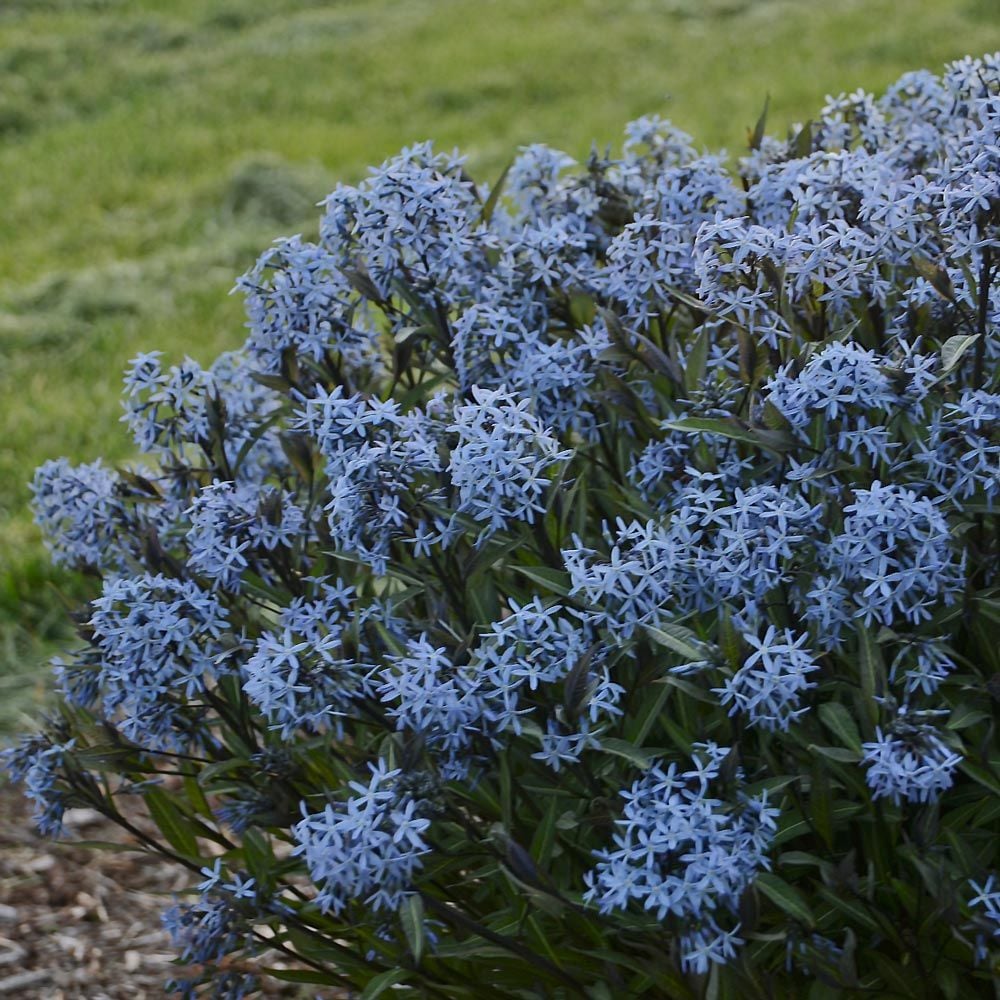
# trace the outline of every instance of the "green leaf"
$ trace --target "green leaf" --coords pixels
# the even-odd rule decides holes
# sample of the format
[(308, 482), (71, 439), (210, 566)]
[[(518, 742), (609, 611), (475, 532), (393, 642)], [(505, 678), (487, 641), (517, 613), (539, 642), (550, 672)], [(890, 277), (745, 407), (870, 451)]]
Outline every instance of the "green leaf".
[(243, 855), (249, 873), (260, 882), (265, 882), (273, 871), (275, 864), (275, 858), (270, 846), (262, 833), (252, 827), (243, 832)]
[(977, 795), (976, 799), (948, 813), (942, 820), (943, 825), (958, 829), (969, 827), (976, 828), (989, 824), (1000, 817), (1000, 797), (985, 797)]
[(637, 331), (633, 330), (626, 332), (617, 314), (607, 308), (598, 308), (597, 312), (602, 318), (613, 341), (628, 354), (641, 362), (653, 371), (665, 375), (678, 386), (683, 386), (683, 375), (677, 362), (671, 357), (663, 353), (654, 343)]
[(405, 936), (415, 963), (419, 966), (423, 954), (425, 942), (425, 917), (423, 901), (419, 894), (414, 893), (406, 898), (404, 905), (400, 909), (400, 919)]
[(407, 980), (410, 976), (410, 971), (403, 969), (392, 969), (379, 974), (369, 981), (360, 996), (360, 1000), (373, 1000), (391, 987)]
[(753, 130), (748, 136), (749, 145), (751, 150), (758, 150), (765, 135), (766, 125), (769, 110), (770, 96), (767, 95), (760, 115)]
[(651, 750), (639, 748), (624, 740), (613, 738), (601, 738), (600, 743), (602, 751), (621, 757), (643, 770), (647, 769), (657, 760), (657, 753)]
[(199, 859), (200, 853), (197, 841), (192, 831), (187, 817), (163, 790), (156, 788), (149, 788), (143, 795), (151, 817), (170, 845), (181, 854), (188, 858)]
[(98, 744), (75, 751), (73, 759), (86, 769), (113, 773), (139, 771), (148, 770), (148, 765), (141, 761), (134, 749), (111, 744)]
[(802, 779), (802, 775), (783, 775), (781, 776), (774, 776), (744, 785), (744, 793), (750, 797), (755, 797), (765, 791), (769, 793), (777, 792)]
[(860, 756), (862, 752), (862, 741), (855, 721), (848, 709), (842, 704), (834, 702), (826, 702), (819, 707), (818, 712), (821, 721), (840, 741), (843, 746), (855, 751), (856, 755)]
[(218, 778), (247, 766), (249, 762), (247, 758), (236, 757), (208, 764), (199, 771), (197, 777), (198, 783), (204, 787), (209, 786), (214, 779)]
[(723, 660), (734, 670), (738, 669), (742, 663), (744, 656), (743, 641), (741, 635), (734, 625), (729, 609), (722, 606), (719, 613), (718, 643)]
[(506, 862), (501, 867), (505, 876), (518, 891), (525, 901), (552, 917), (561, 917), (567, 904), (561, 897), (550, 890), (531, 883), (514, 872)]
[(273, 413), (267, 419), (260, 422), (247, 437), (236, 454), (236, 459), (233, 463), (233, 470), (235, 471), (241, 468), (252, 447), (276, 424), (280, 422), (284, 415), (280, 409), (277, 413)]
[(589, 1000), (614, 1000), (614, 996), (609, 987), (604, 983), (598, 982), (586, 988), (586, 995)]
[(811, 929), (815, 925), (815, 919), (809, 906), (804, 896), (798, 889), (774, 874), (765, 872), (757, 875), (753, 884), (758, 890), (772, 902), (798, 921)]
[(799, 866), (822, 867), (825, 863), (821, 858), (811, 853), (800, 851), (790, 851), (781, 854), (777, 861), (783, 866), (788, 865)]
[[(750, 386), (757, 382), (758, 354), (755, 340), (749, 331), (742, 329), (737, 330), (739, 371), (741, 380), (744, 384)], [(787, 423), (770, 401), (765, 405), (770, 407), (771, 413), (779, 413), (779, 423), (772, 425), (769, 421), (768, 412), (765, 408), (764, 424), (775, 429), (787, 428)]]
[(809, 156), (812, 151), (812, 144), (813, 122), (810, 118), (802, 127), (796, 135), (793, 142), (794, 154), (796, 158), (803, 158)]
[(106, 851), (116, 853), (123, 853), (127, 852), (138, 853), (151, 853), (150, 849), (139, 845), (131, 845), (99, 840), (71, 840), (71, 846), (75, 848), (79, 847), (92, 850)]
[(352, 287), (364, 297), (378, 304), (384, 300), (382, 295), (366, 271), (344, 267), (340, 269), (342, 273)]
[(944, 298), (950, 300), (954, 300), (954, 291), (951, 280), (945, 267), (915, 253), (911, 262), (917, 273), (923, 278)]
[(684, 678), (672, 674), (668, 674), (655, 680), (655, 684), (665, 684), (676, 688), (689, 697), (703, 703), (718, 706), (718, 701), (715, 695)]
[(995, 795), (1000, 795), (1000, 782), (990, 771), (965, 758), (959, 765), (960, 769), (967, 775)]
[(591, 665), (598, 646), (594, 643), (576, 663), (564, 679), (563, 688), (564, 692), (563, 703), (563, 709), (567, 720), (574, 720), (579, 718), (586, 708), (592, 698), (594, 689), (591, 679)]
[(979, 334), (974, 335), (958, 335), (948, 338), (941, 347), (941, 367), (939, 373), (939, 377), (946, 375), (956, 367), (963, 357), (979, 338)]
[(822, 746), (814, 744), (810, 744), (807, 749), (811, 753), (817, 753), (824, 757), (839, 763), (857, 763), (861, 758), (862, 754), (860, 749), (856, 751), (847, 748)]
[(511, 159), (506, 165), (492, 188), (483, 205), (480, 214), (480, 222), (489, 224), (492, 217), (500, 197), (505, 186), (508, 175), (514, 161)]
[(954, 858), (958, 865), (960, 870), (968, 872), (975, 871), (980, 867), (980, 863), (975, 852), (964, 837), (960, 837), (954, 829), (945, 829), (944, 835), (950, 846)]
[(960, 983), (957, 970), (952, 965), (946, 962), (939, 962), (935, 970), (936, 981), (945, 1000), (954, 1000), (959, 994)]
[(703, 326), (687, 357), (684, 373), (684, 386), (688, 393), (694, 392), (699, 386), (705, 375), (708, 355), (708, 326)]
[(568, 596), (570, 591), (570, 579), (569, 574), (562, 570), (553, 569), (548, 567), (522, 566), (514, 566), (513, 569), (525, 576), (533, 582), (561, 596)]
[(953, 709), (947, 725), (947, 729), (957, 730), (969, 727), (981, 721), (992, 719), (991, 713), (974, 707), (966, 703), (962, 703)]
[(435, 947), (434, 954), (436, 958), (485, 959), (510, 959), (510, 952), (505, 948), (491, 944), (481, 937), (474, 936), (462, 941), (452, 942), (444, 941)]
[(833, 798), (828, 775), (828, 768), (823, 765), (819, 758), (814, 755), (811, 761), (808, 806), (808, 818), (828, 849), (833, 847)]
[(630, 731), (626, 734), (633, 746), (640, 747), (644, 744), (653, 726), (659, 718), (670, 693), (670, 687), (662, 684), (655, 698), (648, 700), (641, 709), (641, 714), (634, 720), (638, 725), (638, 730)]
[(506, 751), (499, 754), (500, 764), (499, 776), (500, 796), (500, 806), (501, 820), (505, 829), (510, 829), (513, 821), (513, 808), (512, 779), (509, 759)]
[(318, 970), (306, 969), (282, 969), (270, 967), (263, 967), (261, 971), (271, 977), (281, 981), (295, 983), (330, 985), (338, 985), (343, 983), (342, 978), (330, 973), (324, 973)]
[(213, 821), (215, 817), (208, 801), (195, 775), (186, 775), (183, 780), (185, 793), (195, 813)]
[(875, 698), (885, 692), (884, 669), (880, 650), (871, 631), (860, 625), (858, 631), (859, 642), (858, 661), (863, 708), (872, 724), (878, 721), (878, 704)]
[(398, 346), (413, 342), (421, 337), (431, 337), (436, 332), (434, 328), (427, 324), (405, 326), (398, 330), (393, 337), (394, 343)]
[(816, 981), (811, 984), (808, 996), (808, 1000), (840, 1000), (844, 995), (842, 990), (832, 985), (820, 981)]
[(877, 931), (879, 927), (878, 923), (874, 920), (863, 906), (847, 896), (842, 892), (836, 892), (823, 885), (816, 885), (817, 895), (836, 911), (851, 919), (856, 923), (870, 931)]
[(706, 644), (701, 642), (693, 631), (677, 624), (668, 622), (664, 622), (657, 626), (645, 626), (645, 631), (656, 643), (677, 653), (687, 661), (701, 661), (709, 658), (710, 652)]
[(926, 994), (925, 989), (928, 984), (922, 980), (920, 973), (914, 968), (905, 966), (873, 949), (869, 949), (866, 953), (866, 960), (870, 961), (875, 966), (875, 970), (889, 988), (891, 994), (906, 997), (914, 997)]
[(788, 434), (782, 431), (748, 427), (733, 418), (713, 418), (690, 417), (663, 423), (664, 429), (671, 429), (691, 433), (709, 433), (744, 442), (765, 450), (781, 453), (792, 451), (795, 447), (794, 439)]
[[(779, 828), (772, 841), (774, 847), (805, 834), (812, 833), (810, 826), (797, 810), (788, 810), (779, 821)], [(864, 807), (857, 803), (839, 802), (832, 807), (830, 820), (835, 823), (838, 821), (851, 818), (858, 814)]]
[(548, 867), (551, 861), (553, 848), (555, 841), (555, 833), (557, 814), (561, 804), (555, 798), (551, 798), (548, 803), (545, 814), (537, 827), (533, 836), (530, 848), (530, 854), (543, 869)]

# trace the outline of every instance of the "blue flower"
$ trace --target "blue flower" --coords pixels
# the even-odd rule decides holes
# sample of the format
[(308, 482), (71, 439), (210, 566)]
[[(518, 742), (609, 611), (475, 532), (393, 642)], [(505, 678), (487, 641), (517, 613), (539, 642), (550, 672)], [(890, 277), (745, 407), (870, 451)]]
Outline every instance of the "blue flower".
[(505, 528), (515, 521), (533, 523), (537, 515), (545, 510), (542, 501), (552, 473), (573, 454), (568, 450), (560, 450), (558, 441), (530, 411), (528, 398), (519, 399), (503, 389), (490, 390), (474, 387), (472, 393), (474, 402), (457, 406), (448, 431), (458, 434), (458, 444), (451, 450), (448, 472), (458, 495), (460, 511), (469, 513), (477, 520), (486, 522), (486, 532), (491, 533)]
[(390, 666), (378, 672), (381, 681), (375, 689), (384, 704), (388, 705), (387, 716), (395, 720), (398, 730), (407, 729), (422, 736), (431, 750), (441, 756), (440, 765), (446, 777), (465, 777), (470, 761), (468, 747), (475, 734), (484, 732), (488, 709), (480, 691), (484, 681), (471, 667), (457, 668), (443, 647), (435, 648), (424, 635), (407, 643), (405, 654), (386, 657)]
[(304, 514), (289, 495), (273, 488), (223, 482), (216, 482), (200, 491), (188, 513), (191, 526), (186, 535), (190, 554), (187, 565), (197, 573), (202, 574), (224, 590), (238, 593), (244, 572), (249, 568), (269, 583), (274, 575), (268, 563), (269, 554), (280, 548), (290, 549), (298, 538), (309, 536)]
[(316, 903), (322, 912), (342, 913), (351, 901), (361, 901), (374, 909), (396, 910), (410, 892), (412, 885), (422, 866), (422, 857), (431, 849), (424, 838), (431, 821), (420, 815), (418, 802), (397, 787), (401, 771), (389, 769), (383, 760), (370, 764), (371, 778), (367, 785), (356, 781), (348, 783), (353, 795), (341, 803), (328, 803), (321, 812), (311, 813), (303, 803), (303, 819), (291, 829), (296, 845), (291, 853), (302, 858), (317, 889)]
[(930, 607), (936, 600), (948, 605), (956, 599), (964, 583), (963, 562), (953, 551), (948, 523), (938, 503), (904, 487), (875, 480), (870, 489), (855, 489), (853, 502), (844, 507), (845, 516), (842, 530), (823, 546), (821, 557), (826, 568), (848, 589), (855, 616), (868, 625), (874, 622), (889, 626), (900, 616), (915, 625), (931, 617)]
[(696, 745), (691, 769), (681, 773), (676, 763), (651, 768), (621, 795), (626, 805), (610, 850), (597, 851), (598, 865), (584, 877), (589, 887), (583, 896), (605, 914), (636, 901), (662, 921), (671, 914), (687, 928), (681, 942), (686, 966), (704, 972), (708, 962), (729, 960), (737, 943), (736, 928), (724, 930), (718, 921), (726, 912), (735, 913), (740, 896), (759, 870), (771, 867), (767, 854), (775, 830), (778, 810), (767, 806), (766, 795), (727, 802), (713, 794), (728, 749), (709, 743)]
[(33, 818), (42, 834), (52, 837), (60, 837), (66, 833), (62, 821), (66, 806), (66, 793), (62, 780), (64, 763), (75, 746), (74, 738), (64, 742), (55, 742), (43, 734), (23, 736), (17, 745), (0, 752), (0, 762), (8, 772), (12, 780), (23, 784), (26, 797), (34, 803)]
[(177, 749), (197, 740), (195, 720), (185, 701), (208, 690), (212, 682), (232, 669), (225, 664), (226, 647), (221, 639), (228, 626), (228, 613), (216, 596), (201, 589), (195, 582), (174, 579), (163, 575), (142, 574), (136, 577), (106, 578), (101, 596), (93, 602), (90, 623), (94, 645), (100, 656), (98, 682), (104, 712), (109, 718), (120, 717), (122, 734), (149, 749)]
[(105, 467), (101, 461), (74, 467), (64, 458), (44, 463), (36, 472), (32, 485), (35, 522), (43, 529), (54, 563), (82, 567), (90, 566), (111, 569), (118, 568), (122, 553), (119, 522), (123, 507), (119, 492), (119, 479), (116, 473)]
[(889, 797), (897, 805), (904, 800), (911, 802), (933, 802), (954, 783), (954, 771), (963, 758), (945, 744), (936, 730), (928, 724), (912, 720), (902, 711), (887, 732), (877, 727), (875, 740), (863, 744), (864, 754), (863, 763), (867, 767), (866, 780), (874, 798)]
[(769, 625), (762, 639), (753, 633), (743, 633), (743, 640), (754, 649), (733, 677), (727, 680), (722, 688), (714, 689), (720, 696), (720, 704), (732, 704), (730, 715), (743, 712), (749, 716), (750, 723), (771, 731), (778, 729), (787, 731), (790, 723), (807, 711), (807, 707), (800, 707), (802, 694), (816, 685), (806, 676), (818, 669), (809, 650), (802, 648), (808, 637), (804, 634), (797, 637), (787, 628), (780, 634), (775, 626)]

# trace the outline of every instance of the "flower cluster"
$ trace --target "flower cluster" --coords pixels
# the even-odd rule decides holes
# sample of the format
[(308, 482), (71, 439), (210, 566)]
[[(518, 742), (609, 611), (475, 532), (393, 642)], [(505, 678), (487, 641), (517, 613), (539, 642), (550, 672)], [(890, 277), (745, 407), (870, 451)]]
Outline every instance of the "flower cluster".
[(690, 770), (680, 771), (674, 762), (665, 768), (656, 765), (622, 794), (626, 804), (614, 838), (615, 850), (598, 852), (599, 864), (586, 878), (589, 887), (584, 897), (596, 902), (603, 913), (626, 906), (634, 898), (661, 921), (670, 915), (692, 925), (682, 941), (682, 960), (685, 966), (704, 973), (710, 962), (733, 957), (737, 928), (725, 929), (717, 923), (722, 910), (736, 911), (741, 894), (761, 868), (769, 868), (768, 852), (779, 811), (767, 805), (767, 797), (742, 797), (733, 807), (714, 794), (722, 764), (732, 750), (711, 743), (697, 745)]
[[(620, 155), (593, 153), (584, 165), (541, 144), (522, 150), (496, 187), (475, 184), (460, 157), (417, 144), (327, 198), (317, 237), (279, 239), (236, 284), (248, 309), (245, 345), (208, 366), (141, 353), (125, 373), (125, 421), (143, 458), (128, 467), (49, 461), (34, 478), (35, 513), (56, 561), (98, 580), (76, 617), (79, 643), (59, 661), (56, 717), (3, 756), (47, 833), (60, 834), (64, 809), (78, 802), (128, 824), (117, 798), (134, 795), (149, 811), (147, 844), (209, 877), (167, 920), (179, 952), (225, 997), (251, 988), (223, 960), (267, 938), (295, 968), (274, 971), (347, 992), (467, 993), (471, 983), (497, 995), (685, 996), (704, 977), (718, 995), (804, 995), (811, 988), (978, 996), (997, 900), (983, 872), (997, 869), (997, 750), (1000, 424), (1000, 55), (905, 77), (880, 98), (861, 92), (831, 97), (813, 122), (780, 139), (755, 131), (750, 151), (732, 166), (653, 115), (629, 124)], [(974, 879), (974, 902), (950, 898)]]
[(89, 625), (99, 658), (98, 688), (102, 698), (102, 711), (109, 717), (117, 717), (123, 734), (138, 744), (156, 749), (181, 746), (210, 736), (198, 724), (191, 705), (226, 669), (223, 637), (227, 624), (227, 611), (215, 596), (201, 589), (195, 582), (158, 575), (145, 575), (107, 579), (101, 596), (95, 600)]
[(109, 549), (117, 549), (114, 516), (119, 507), (118, 476), (100, 461), (73, 467), (65, 458), (47, 462), (37, 470), (32, 484), (36, 520), (45, 533), (55, 564), (106, 566)]
[(886, 732), (877, 727), (875, 740), (864, 744), (864, 763), (867, 768), (865, 776), (874, 798), (889, 797), (897, 804), (902, 800), (913, 802), (933, 802), (953, 784), (955, 769), (962, 759), (943, 740), (932, 725), (909, 719), (906, 713), (901, 713)]
[(759, 725), (768, 730), (780, 729), (787, 730), (791, 722), (808, 709), (800, 706), (802, 693), (815, 685), (806, 675), (818, 669), (810, 652), (802, 647), (808, 636), (802, 635), (797, 638), (788, 629), (780, 639), (772, 624), (761, 639), (753, 634), (744, 634), (743, 640), (754, 649), (736, 673), (718, 691), (721, 705), (731, 704), (730, 714), (746, 713), (752, 725)]
[(41, 833), (51, 836), (59, 836), (64, 832), (63, 817), (66, 806), (66, 795), (60, 780), (63, 774), (62, 767), (68, 754), (72, 750), (74, 741), (59, 743), (39, 734), (22, 737), (19, 744), (2, 752), (0, 758), (12, 779), (23, 784), (26, 797), (34, 803), (34, 819)]
[(550, 479), (545, 475), (572, 456), (572, 451), (559, 450), (558, 442), (529, 410), (530, 399), (516, 399), (507, 391), (473, 388), (473, 402), (456, 407), (453, 422), (447, 430), (458, 435), (458, 443), (451, 451), (448, 470), (459, 499), (458, 511), (470, 513), (476, 520), (487, 522), (487, 531), (502, 530), (511, 521), (533, 522), (537, 514), (545, 512), (543, 500)]
[(319, 890), (315, 901), (322, 911), (340, 914), (351, 900), (363, 901), (375, 909), (397, 909), (405, 897), (416, 874), (422, 865), (421, 859), (430, 849), (423, 836), (431, 821), (421, 816), (419, 801), (398, 788), (399, 769), (390, 770), (381, 759), (371, 766), (371, 777), (368, 784), (352, 780), (347, 787), (355, 793), (342, 804), (329, 804), (319, 813), (307, 813), (291, 830), (297, 844), (293, 852), (303, 857), (311, 878)]
[(287, 494), (242, 484), (217, 483), (202, 489), (189, 511), (190, 525), (187, 538), (190, 551), (189, 565), (192, 570), (232, 592), (238, 592), (243, 571), (260, 563), (252, 557), (259, 550), (271, 553), (280, 548), (287, 550), (304, 534), (304, 513)]

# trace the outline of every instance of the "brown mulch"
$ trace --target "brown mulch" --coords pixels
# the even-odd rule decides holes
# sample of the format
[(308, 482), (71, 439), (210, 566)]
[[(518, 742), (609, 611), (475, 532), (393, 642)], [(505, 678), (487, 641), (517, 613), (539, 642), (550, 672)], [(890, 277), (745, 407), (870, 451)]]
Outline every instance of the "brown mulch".
[[(153, 856), (135, 851), (117, 852), (88, 848), (41, 838), (30, 821), (30, 807), (15, 788), (0, 786), (0, 997), (33, 1000), (141, 1000), (168, 996), (163, 985), (168, 978), (184, 976), (184, 969), (172, 964), (174, 955), (168, 934), (161, 927), (160, 914), (173, 903), (173, 894), (191, 886), (191, 874)], [(65, 821), (72, 839), (129, 843), (129, 835), (90, 809), (68, 810)], [(255, 996), (296, 996), (298, 992), (269, 979)]]
[[(51, 841), (38, 835), (30, 821), (30, 808), (16, 789), (0, 787), (0, 997), (103, 1000), (142, 1000), (166, 995), (162, 984), (174, 973), (169, 937), (160, 925), (160, 913), (171, 904), (171, 894), (189, 885), (189, 876), (142, 853), (99, 851)], [(119, 830), (94, 811), (68, 810), (66, 827), (76, 839), (125, 841)]]

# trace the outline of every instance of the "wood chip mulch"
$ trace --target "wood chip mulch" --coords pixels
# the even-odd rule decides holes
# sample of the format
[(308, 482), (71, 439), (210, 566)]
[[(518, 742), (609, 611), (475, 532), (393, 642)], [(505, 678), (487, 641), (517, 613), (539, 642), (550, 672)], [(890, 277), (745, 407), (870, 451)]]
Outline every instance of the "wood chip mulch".
[[(173, 895), (191, 885), (191, 874), (139, 851), (115, 852), (48, 840), (37, 834), (30, 820), (30, 807), (15, 788), (0, 786), (0, 997), (23, 1000), (137, 1000), (166, 997), (165, 980), (184, 976), (184, 969), (175, 965), (169, 936), (161, 927), (160, 914), (173, 903)], [(73, 839), (128, 843), (128, 835), (91, 809), (68, 810), (65, 821)], [(298, 990), (267, 979), (256, 996), (303, 996)]]

